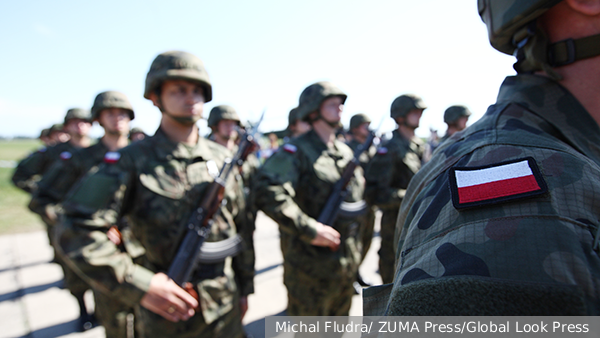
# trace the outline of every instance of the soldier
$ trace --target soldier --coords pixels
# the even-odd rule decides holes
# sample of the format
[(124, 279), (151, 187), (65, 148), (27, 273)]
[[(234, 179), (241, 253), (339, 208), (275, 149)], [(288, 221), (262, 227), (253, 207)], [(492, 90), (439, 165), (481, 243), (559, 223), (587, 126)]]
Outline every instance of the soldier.
[[(92, 120), (98, 122), (105, 131), (105, 135), (95, 145), (69, 153), (63, 153), (61, 161), (56, 161), (47, 172), (39, 183), (38, 188), (34, 193), (28, 208), (40, 215), (50, 226), (55, 226), (60, 209), (59, 205), (76, 182), (93, 168), (101, 164), (107, 152), (116, 151), (128, 145), (129, 123), (134, 117), (134, 111), (127, 97), (122, 93), (114, 91), (108, 91), (97, 94), (92, 109)], [(118, 300), (95, 290), (94, 295), (97, 320), (105, 327), (106, 336), (111, 337), (127, 337), (127, 318), (129, 314), (133, 314), (133, 310)], [(87, 313), (83, 299), (83, 293), (88, 287), (87, 283), (81, 286), (72, 286), (76, 283), (85, 283), (73, 273), (67, 265), (65, 273), (66, 285), (72, 290), (79, 290), (84, 291), (74, 294), (80, 305), (80, 316), (81, 326), (85, 328)], [(136, 245), (131, 243), (128, 229), (119, 228), (125, 234), (124, 249), (129, 247), (134, 259), (140, 256), (143, 250), (131, 248)], [(111, 229), (108, 234), (113, 236), (114, 241), (120, 244), (121, 239), (117, 234), (116, 229)]]
[[(228, 105), (220, 105), (212, 108), (207, 121), (207, 125), (211, 128), (212, 132), (209, 139), (225, 147), (233, 153), (237, 152), (238, 148), (236, 140), (239, 140), (238, 134), (241, 130), (241, 122), (239, 117), (234, 108)], [(252, 202), (252, 180), (257, 171), (260, 166), (260, 160), (251, 152), (239, 170), (244, 188), (244, 193), (246, 198), (247, 216), (247, 223), (254, 229), (257, 211)]]
[[(77, 266), (90, 280), (96, 289), (118, 298), (124, 303), (135, 307), (136, 328), (142, 337), (240, 337), (244, 335), (241, 319), (246, 310), (246, 297), (253, 291), (254, 255), (250, 240), (251, 232), (245, 231), (245, 219), (242, 187), (232, 178), (226, 182), (225, 196), (207, 238), (208, 242), (220, 241), (240, 233), (246, 242), (245, 249), (234, 257), (210, 264), (200, 264), (192, 273), (190, 282), (199, 296), (198, 300), (163, 273), (168, 270), (187, 228), (188, 220), (230, 152), (224, 147), (200, 137), (196, 123), (202, 116), (204, 104), (212, 99), (212, 86), (202, 61), (192, 54), (173, 50), (158, 55), (153, 62), (147, 75), (144, 97), (150, 100), (162, 112), (160, 125), (154, 136), (144, 139), (118, 151), (107, 153), (99, 170), (83, 179), (71, 192), (63, 204), (66, 216), (60, 224), (60, 245), (71, 264)], [(132, 232), (146, 251), (136, 262), (129, 252), (124, 252), (107, 238), (106, 232), (124, 216), (127, 220)]]
[(548, 316), (600, 314), (599, 200), (600, 188), (600, 105), (599, 96), (600, 48), (600, 6), (598, 1), (585, 2), (572, 0), (525, 1), (486, 0), (478, 2), (479, 12), (488, 29), (491, 45), (501, 52), (517, 56), (517, 75), (507, 77), (500, 89), (497, 101), (480, 120), (465, 130), (459, 138), (451, 138), (440, 147), (430, 163), (412, 180), (398, 219), (399, 238), (397, 254), (398, 258), (394, 284), (367, 291), (365, 295), (365, 315), (385, 314), (393, 316), (424, 315)]
[(68, 142), (70, 138), (69, 134), (65, 133), (63, 129), (63, 124), (53, 124), (49, 130), (49, 137), (51, 145), (55, 145), (61, 143)]
[[(350, 141), (346, 144), (351, 148), (353, 152), (366, 141), (370, 133), (369, 127), (372, 120), (365, 114), (355, 114), (350, 121), (349, 129)], [(362, 256), (363, 261), (371, 245), (375, 222), (375, 214), (377, 210), (376, 206), (371, 206), (368, 210), (365, 231), (362, 236), (363, 240), (362, 246), (363, 246)], [(375, 146), (371, 145), (369, 149), (363, 152), (360, 157), (360, 164), (365, 172), (369, 162), (374, 157), (377, 150)], [(357, 282), (362, 286), (370, 286), (370, 283), (365, 281), (359, 273), (357, 276)]]
[[(340, 118), (347, 95), (329, 82), (318, 82), (307, 87), (300, 96), (298, 118), (310, 123), (313, 129), (290, 141), (264, 163), (257, 175), (256, 196), (256, 205), (280, 225), (281, 243), (284, 259), (284, 282), (288, 291), (288, 303), (287, 314), (293, 316), (313, 316), (320, 315), (341, 316), (348, 315), (354, 290), (353, 286), (361, 259), (361, 235), (364, 225), (364, 216), (358, 219), (338, 218), (335, 224), (321, 224), (317, 219), (334, 185), (340, 178), (341, 173), (354, 156), (349, 147), (336, 139), (335, 132), (340, 126)], [(362, 201), (364, 182), (361, 168), (357, 168), (349, 184), (347, 202)]]
[(397, 124), (397, 129), (393, 132), (393, 136), (380, 147), (368, 166), (365, 176), (367, 183), (365, 191), (365, 198), (369, 204), (377, 206), (382, 210), (380, 235), (381, 239), (381, 246), (379, 252), (379, 272), (384, 284), (392, 282), (393, 278), (395, 255), (393, 241), (398, 210), (406, 192), (410, 180), (421, 167), (424, 149), (424, 142), (415, 135), (415, 131), (419, 126), (419, 121), (426, 106), (420, 97), (410, 94), (400, 96), (394, 100), (391, 106), (391, 116)]
[(40, 133), (39, 140), (47, 147), (53, 145), (49, 136), (50, 132), (50, 128), (44, 128)]
[[(86, 109), (74, 108), (68, 110), (64, 120), (63, 130), (67, 132), (70, 137), (68, 142), (60, 143), (48, 148), (43, 147), (31, 154), (19, 163), (13, 175), (12, 180), (15, 185), (27, 192), (31, 193), (37, 188), (37, 183), (45, 172), (51, 166), (53, 162), (59, 159), (60, 155), (64, 152), (69, 152), (79, 148), (84, 148), (90, 146), (90, 140), (87, 135), (91, 127), (90, 114)], [(51, 133), (58, 130), (58, 125), (51, 127)]]
[(139, 127), (135, 127), (131, 129), (129, 135), (129, 139), (132, 143), (133, 142), (139, 141), (147, 137), (146, 133), (140, 128)]
[(287, 139), (284, 139), (284, 143), (286, 143), (292, 138), (294, 138), (305, 133), (311, 129), (311, 127), (309, 123), (305, 121), (300, 120), (298, 117), (298, 107), (291, 109), (288, 116), (288, 132)]
[(470, 110), (467, 107), (459, 105), (455, 105), (446, 109), (444, 115), (444, 121), (448, 127), (445, 136), (441, 138), (439, 143), (441, 143), (456, 133), (465, 129), (469, 118), (471, 114)]

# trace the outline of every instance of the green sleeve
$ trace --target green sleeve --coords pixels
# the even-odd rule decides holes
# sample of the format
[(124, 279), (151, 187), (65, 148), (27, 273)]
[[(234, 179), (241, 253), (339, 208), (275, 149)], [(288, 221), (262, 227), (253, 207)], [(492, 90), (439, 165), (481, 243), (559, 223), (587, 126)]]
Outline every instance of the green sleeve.
[(65, 216), (59, 224), (57, 233), (59, 248), (68, 259), (69, 264), (82, 272), (97, 289), (115, 297), (127, 304), (133, 306), (139, 302), (149, 287), (151, 278), (155, 274), (144, 267), (134, 264), (132, 258), (128, 253), (124, 252), (108, 239), (106, 232), (112, 225), (116, 225), (122, 209), (126, 207), (125, 196), (134, 176), (133, 163), (124, 156), (115, 164), (102, 165), (98, 171), (87, 175), (69, 194), (63, 205)]
[(365, 172), (366, 185), (365, 192), (365, 200), (371, 205), (375, 205), (381, 208), (395, 208), (399, 207), (405, 194), (406, 190), (392, 187), (393, 177), (395, 173), (396, 164), (393, 162), (397, 155), (393, 149), (388, 149), (387, 153), (378, 152), (369, 163)]
[(303, 212), (294, 200), (298, 183), (302, 170), (303, 163), (302, 158), (298, 152), (291, 154), (284, 151), (279, 151), (270, 157), (259, 170), (256, 176), (255, 183), (255, 202), (257, 207), (279, 224), (282, 231), (286, 231), (298, 235), (301, 240), (310, 243), (316, 236), (317, 221)]

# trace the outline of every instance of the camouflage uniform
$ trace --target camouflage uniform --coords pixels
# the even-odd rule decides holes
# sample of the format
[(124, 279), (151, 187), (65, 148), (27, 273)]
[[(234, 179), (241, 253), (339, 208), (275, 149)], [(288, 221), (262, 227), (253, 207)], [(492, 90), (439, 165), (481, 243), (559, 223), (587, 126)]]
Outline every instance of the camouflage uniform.
[(46, 171), (51, 167), (54, 162), (60, 158), (60, 154), (64, 152), (74, 152), (77, 148), (67, 141), (50, 147), (43, 147), (32, 153), (27, 157), (20, 161), (12, 177), (13, 183), (19, 188), (29, 193), (33, 193), (37, 189), (37, 185)]
[(381, 246), (379, 252), (379, 272), (384, 283), (390, 283), (393, 279), (395, 253), (393, 241), (399, 207), (405, 195), (409, 182), (421, 166), (424, 148), (424, 142), (416, 136), (410, 140), (405, 139), (398, 130), (394, 130), (392, 139), (387, 141), (378, 149), (377, 153), (370, 162), (365, 174), (367, 184), (365, 190), (365, 197), (369, 204), (377, 206), (382, 210), (380, 235), (381, 239)]
[[(366, 308), (374, 308), (365, 314), (385, 313), (389, 315), (538, 315), (598, 315), (600, 311), (600, 261), (597, 243), (598, 238), (600, 201), (595, 197), (600, 191), (600, 143), (598, 126), (576, 99), (560, 85), (548, 78), (531, 75), (519, 75), (506, 79), (501, 88), (496, 105), (491, 106), (483, 118), (468, 129), (455, 135), (440, 148), (430, 164), (413, 179), (398, 221), (398, 227), (402, 227), (398, 249), (398, 262), (394, 285), (368, 291), (368, 295), (391, 293), (388, 300), (371, 302), (365, 297)], [(457, 168), (507, 168), (505, 163), (527, 159), (538, 184), (524, 193), (522, 183), (516, 191), (505, 191), (504, 198), (484, 195), (470, 205), (452, 181)]]
[[(256, 185), (256, 203), (259, 208), (279, 224), (281, 233), (281, 244), (284, 257), (284, 282), (288, 291), (288, 315), (332, 315), (337, 316), (348, 315), (354, 290), (352, 284), (356, 279), (356, 275), (361, 259), (362, 247), (360, 235), (365, 222), (364, 217), (357, 219), (346, 219), (339, 217), (333, 226), (341, 235), (341, 243), (338, 251), (333, 252), (327, 247), (319, 247), (310, 244), (316, 234), (316, 221), (335, 183), (340, 179), (342, 171), (353, 158), (353, 153), (347, 145), (336, 140), (332, 148), (328, 148), (312, 129), (283, 146), (262, 165), (257, 174)], [(357, 168), (349, 185), (349, 193), (345, 201), (354, 202), (362, 200), (364, 181), (361, 168)]]
[[(362, 254), (362, 260), (365, 257), (371, 245), (373, 237), (375, 221), (375, 216), (377, 208), (373, 206), (370, 206), (367, 213), (366, 220), (366, 224), (363, 235), (361, 236), (363, 240), (362, 247), (363, 247)], [(363, 172), (365, 172), (369, 162), (375, 156), (376, 152), (376, 147), (372, 145), (368, 150), (363, 152), (359, 158), (360, 164), (363, 169)], [(353, 152), (362, 144), (353, 138), (351, 141), (347, 143)]]
[[(87, 148), (78, 150), (70, 155), (63, 156), (62, 161), (56, 162), (42, 179), (29, 205), (30, 209), (46, 219), (46, 208), (52, 208), (56, 214), (61, 212), (60, 204), (64, 199), (71, 188), (88, 172), (102, 163), (105, 155), (109, 150), (101, 141)], [(104, 327), (107, 337), (127, 337), (127, 315), (133, 313), (133, 309), (123, 304), (119, 301), (95, 290), (94, 295), (96, 317)], [(91, 287), (67, 266), (65, 270), (65, 281), (71, 291), (73, 289), (83, 292)], [(143, 249), (132, 240), (128, 230), (120, 226), (123, 235), (124, 249), (129, 247), (133, 259), (143, 255)], [(56, 225), (51, 221), (52, 226)]]
[[(105, 157), (106, 164), (78, 185), (64, 203), (66, 217), (61, 229), (60, 245), (72, 263), (90, 278), (94, 287), (136, 308), (137, 330), (145, 337), (195, 337), (210, 333), (220, 337), (239, 337), (243, 335), (239, 313), (239, 297), (253, 293), (254, 256), (250, 233), (246, 228), (242, 187), (231, 178), (226, 189), (227, 204), (221, 208), (207, 241), (212, 242), (222, 240), (240, 233), (247, 244), (244, 251), (237, 256), (216, 264), (203, 264), (193, 273), (191, 282), (198, 290), (200, 307), (195, 316), (187, 321), (174, 323), (138, 305), (145, 293), (154, 274), (168, 269), (187, 226), (188, 219), (213, 178), (208, 169), (215, 166), (221, 167), (229, 151), (215, 143), (201, 138), (194, 147), (170, 141), (160, 128), (154, 136), (135, 143), (115, 153), (108, 153)], [(117, 223), (122, 217), (126, 218), (133, 234), (145, 249), (146, 254), (134, 262), (131, 254), (121, 250), (108, 240), (105, 234), (110, 226)], [(93, 196), (87, 191), (96, 191)]]

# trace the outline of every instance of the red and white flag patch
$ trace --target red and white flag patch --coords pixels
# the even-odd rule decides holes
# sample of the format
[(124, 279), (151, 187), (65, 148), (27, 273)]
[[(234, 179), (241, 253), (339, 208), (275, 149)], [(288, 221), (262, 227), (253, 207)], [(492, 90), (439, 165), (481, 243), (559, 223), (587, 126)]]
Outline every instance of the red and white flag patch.
[(105, 154), (104, 161), (105, 163), (112, 164), (117, 163), (121, 156), (122, 155), (118, 152), (108, 152)]
[(60, 156), (61, 159), (67, 161), (65, 160), (69, 160), (72, 156), (72, 153), (67, 151), (65, 151), (61, 153)]
[(283, 146), (283, 150), (289, 153), (293, 154), (297, 151), (297, 147), (291, 144), (286, 144)]
[(544, 194), (547, 190), (547, 186), (533, 158), (530, 157), (513, 161), (500, 163), (482, 167), (451, 168), (449, 172), (453, 204), (457, 209), (504, 202)]

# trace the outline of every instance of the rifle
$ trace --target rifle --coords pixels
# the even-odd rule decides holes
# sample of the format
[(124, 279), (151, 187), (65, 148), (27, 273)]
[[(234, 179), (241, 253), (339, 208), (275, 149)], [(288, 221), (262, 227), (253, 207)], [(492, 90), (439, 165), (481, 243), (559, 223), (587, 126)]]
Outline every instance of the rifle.
[[(347, 186), (353, 176), (355, 168), (360, 165), (359, 157), (363, 152), (371, 147), (375, 138), (375, 131), (371, 131), (364, 143), (358, 146), (354, 153), (354, 157), (348, 164), (344, 170), (340, 179), (336, 182), (328, 199), (317, 220), (320, 223), (332, 226), (339, 215), (351, 218), (359, 216), (365, 213), (368, 207), (364, 200), (352, 203), (344, 202), (344, 199), (348, 193)], [(379, 130), (385, 119), (385, 115), (377, 129)]]
[[(213, 218), (217, 213), (224, 202), (224, 191), (227, 179), (235, 164), (241, 166), (247, 157), (255, 148), (254, 132), (249, 131), (242, 134), (238, 150), (232, 159), (226, 159), (224, 164), (218, 175), (208, 187), (198, 207), (193, 212), (188, 221), (187, 232), (179, 247), (174, 259), (169, 268), (167, 275), (180, 286), (184, 288), (191, 294), (198, 298), (189, 281), (192, 273), (199, 263), (216, 263), (241, 251), (242, 240), (239, 235), (219, 242), (204, 243), (213, 225)], [(251, 128), (256, 131), (264, 116), (264, 110), (259, 122)]]
[(359, 156), (372, 145), (375, 135), (372, 131), (364, 143), (358, 146), (354, 153), (354, 157), (345, 168), (340, 179), (336, 182), (328, 199), (317, 220), (319, 222), (331, 226), (333, 225), (339, 214), (348, 217), (355, 217), (364, 214), (367, 207), (366, 203), (362, 201), (351, 203), (343, 202), (348, 193), (347, 186), (354, 174), (355, 168), (360, 165)]

